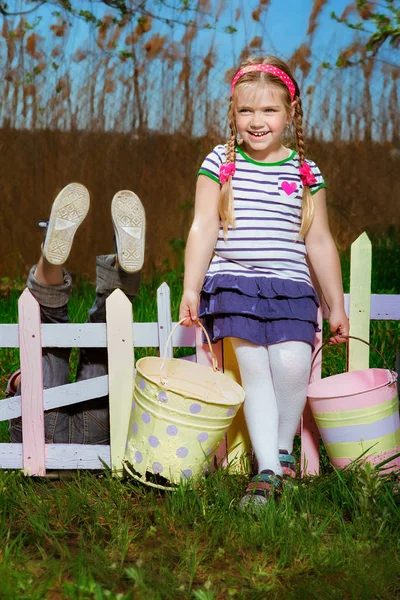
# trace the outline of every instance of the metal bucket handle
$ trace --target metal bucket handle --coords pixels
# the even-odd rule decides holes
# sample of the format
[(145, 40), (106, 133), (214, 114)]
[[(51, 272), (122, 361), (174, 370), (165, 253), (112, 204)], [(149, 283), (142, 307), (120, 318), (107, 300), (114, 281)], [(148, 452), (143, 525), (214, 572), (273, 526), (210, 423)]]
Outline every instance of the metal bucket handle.
[[(176, 323), (176, 324), (172, 329), (167, 339), (165, 346), (163, 356), (163, 360), (160, 369), (160, 378), (162, 386), (167, 386), (168, 382), (164, 369), (167, 357), (166, 356), (168, 346), (176, 329), (181, 325), (186, 318), (186, 317)], [(212, 357), (212, 367), (214, 372), (219, 371), (218, 360), (212, 348), (211, 342), (208, 334), (206, 330), (200, 321), (197, 321), (197, 325), (201, 327), (206, 337), (209, 347), (210, 352)]]
[[(371, 344), (365, 340), (361, 338), (354, 336), (349, 335), (347, 336), (342, 335), (339, 337), (346, 339), (353, 339), (362, 342), (367, 345), (378, 354), (386, 366), (389, 371), (391, 375), (391, 379), (390, 384), (396, 383), (398, 377), (397, 373), (391, 369), (387, 361), (379, 351)], [(310, 371), (312, 372), (313, 367), (316, 359), (318, 355), (326, 345), (337, 345), (335, 344), (329, 344), (329, 340), (325, 341), (318, 349), (313, 358), (311, 363), (311, 367)]]

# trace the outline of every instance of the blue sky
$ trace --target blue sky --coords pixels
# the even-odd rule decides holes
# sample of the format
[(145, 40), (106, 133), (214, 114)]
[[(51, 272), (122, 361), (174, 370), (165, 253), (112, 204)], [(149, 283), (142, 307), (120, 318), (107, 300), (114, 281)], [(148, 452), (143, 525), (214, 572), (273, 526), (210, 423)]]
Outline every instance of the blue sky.
[[(251, 13), (259, 4), (258, 0), (226, 0), (224, 10), (216, 26), (216, 46), (220, 68), (231, 68), (238, 58), (239, 53), (245, 44), (250, 42), (255, 35), (260, 35), (263, 40), (263, 51), (273, 53), (283, 58), (289, 58), (296, 48), (310, 39), (306, 37), (309, 16), (315, 0), (271, 0), (270, 4), (262, 14), (259, 24), (252, 19)], [(340, 50), (346, 47), (354, 36), (354, 32), (333, 20), (329, 15), (334, 10), (339, 16), (351, 0), (327, 0), (318, 18), (319, 25), (312, 40), (313, 62), (318, 63), (325, 61), (334, 63)], [(146, 5), (150, 11), (158, 14), (161, 18), (168, 17), (184, 20), (195, 14), (194, 10), (184, 13), (168, 8), (169, 5), (179, 5), (179, 0), (169, 0), (166, 7), (158, 0), (148, 0)], [(70, 19), (73, 23), (69, 36), (70, 49), (75, 49), (95, 32), (90, 33), (91, 27), (78, 19)], [(37, 15), (43, 19), (38, 29), (44, 33), (48, 32), (49, 21), (54, 21), (53, 12), (59, 9), (56, 4), (49, 2), (28, 17), (31, 23)], [(182, 26), (176, 25), (172, 29), (161, 21), (154, 21), (153, 30), (172, 37), (180, 43), (184, 30)], [(106, 12), (112, 12), (101, 3), (88, 0), (79, 0), (71, 3), (81, 9), (91, 10), (100, 17)], [(193, 48), (204, 57), (203, 46), (208, 44), (214, 32), (203, 30)], [(15, 0), (8, 3), (10, 11), (31, 7), (29, 0)], [(399, 52), (386, 51), (381, 54), (399, 64)], [(231, 35), (223, 32), (227, 24), (237, 27), (237, 32)], [(241, 18), (235, 23), (235, 11), (237, 6), (241, 7)], [(210, 0), (213, 15), (219, 0)], [(197, 6), (198, 2), (191, 0), (190, 5)], [(132, 2), (139, 4), (138, 0)]]
[[(273, 46), (278, 52), (289, 55), (305, 40), (310, 12), (313, 4), (313, 0), (284, 0), (279, 2), (273, 1), (267, 15), (267, 32)], [(346, 27), (340, 25), (330, 18), (330, 13), (334, 11), (341, 14), (349, 0), (331, 0), (324, 6), (318, 19), (320, 25), (316, 32), (314, 44), (317, 50), (327, 57), (332, 56), (332, 49), (341, 47), (345, 41), (350, 40), (351, 34)], [(272, 24), (268, 28), (268, 21)]]
[[(309, 17), (314, 0), (271, 0), (271, 4), (262, 15), (260, 24), (251, 19), (251, 13), (258, 5), (258, 0), (228, 0), (226, 8), (217, 26), (217, 44), (218, 52), (223, 63), (232, 63), (233, 55), (256, 35), (262, 35), (265, 50), (274, 52), (283, 57), (289, 57), (298, 46), (305, 41)], [(328, 0), (318, 19), (319, 23), (313, 42), (313, 54), (324, 60), (332, 60), (336, 55), (338, 50), (349, 42), (353, 33), (344, 26), (337, 23), (329, 17), (332, 10), (340, 15), (350, 0)], [(72, 46), (81, 44), (88, 34), (88, 26), (81, 22), (74, 22), (70, 37)], [(153, 0), (146, 4), (162, 17), (171, 17), (184, 18), (190, 12), (183, 15), (162, 6)], [(52, 17), (51, 13), (57, 8), (53, 5), (45, 5), (29, 17), (31, 21), (34, 15), (41, 15), (43, 19), (41, 29), (46, 27)], [(83, 0), (76, 5), (91, 10), (101, 16), (105, 9), (98, 3)], [(242, 6), (240, 21), (236, 23), (229, 7)], [(9, 1), (9, 8), (18, 7), (26, 7), (26, 3), (22, 0)], [(172, 33), (179, 41), (182, 36), (183, 28), (176, 24)], [(239, 30), (234, 34), (230, 35), (223, 32), (224, 27), (231, 24)], [(172, 30), (167, 26), (159, 22), (154, 28), (163, 32)], [(210, 38), (211, 32), (204, 31), (203, 40)], [(218, 0), (211, 0), (212, 6), (216, 5)]]

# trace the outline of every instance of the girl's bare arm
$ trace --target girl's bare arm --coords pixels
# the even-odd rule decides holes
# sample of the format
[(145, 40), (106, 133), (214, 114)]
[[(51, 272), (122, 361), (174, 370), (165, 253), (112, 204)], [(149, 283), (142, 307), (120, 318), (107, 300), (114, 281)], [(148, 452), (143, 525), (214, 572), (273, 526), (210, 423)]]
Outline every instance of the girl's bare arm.
[(195, 202), (195, 213), (193, 222), (188, 236), (185, 254), (185, 264), (184, 287), (180, 310), (180, 319), (186, 318), (183, 325), (190, 326), (196, 321), (198, 316), (199, 296), (206, 272), (217, 240), (220, 224), (218, 207), (220, 188), (218, 183), (204, 175), (200, 175), (197, 182)]
[(321, 188), (313, 197), (314, 205), (314, 215), (313, 222), (305, 237), (305, 242), (308, 256), (321, 288), (326, 302), (330, 309), (329, 323), (331, 331), (339, 334), (332, 338), (332, 342), (340, 342), (349, 332), (349, 324), (344, 308), (344, 299), (341, 270), (339, 255), (330, 231), (326, 203), (326, 196), (325, 189)]

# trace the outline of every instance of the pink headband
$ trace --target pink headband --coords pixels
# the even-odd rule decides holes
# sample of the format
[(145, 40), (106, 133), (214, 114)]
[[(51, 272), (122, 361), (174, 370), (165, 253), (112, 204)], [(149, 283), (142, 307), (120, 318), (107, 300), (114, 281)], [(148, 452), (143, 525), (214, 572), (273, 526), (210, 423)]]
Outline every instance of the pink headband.
[(281, 79), (288, 89), (290, 93), (291, 100), (293, 101), (295, 96), (295, 87), (293, 82), (290, 78), (285, 72), (278, 68), (272, 65), (268, 64), (254, 64), (245, 67), (237, 72), (234, 77), (231, 84), (231, 91), (230, 96), (233, 97), (234, 88), (238, 80), (245, 74), (249, 72), (267, 72)]

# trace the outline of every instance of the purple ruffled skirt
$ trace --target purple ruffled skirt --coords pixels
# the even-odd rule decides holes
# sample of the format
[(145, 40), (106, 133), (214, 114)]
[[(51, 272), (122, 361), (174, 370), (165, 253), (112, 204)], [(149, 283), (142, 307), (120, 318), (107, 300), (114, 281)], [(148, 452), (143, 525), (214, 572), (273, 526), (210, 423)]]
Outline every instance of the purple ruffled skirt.
[(302, 341), (308, 343), (314, 348), (315, 334), (319, 331), (317, 319), (318, 297), (313, 287), (306, 283), (287, 279), (260, 277), (251, 277), (222, 274), (206, 277), (201, 294), (199, 316), (203, 319), (203, 323), (213, 342), (228, 337), (235, 337), (253, 342), (258, 345), (267, 346), (286, 341)]

